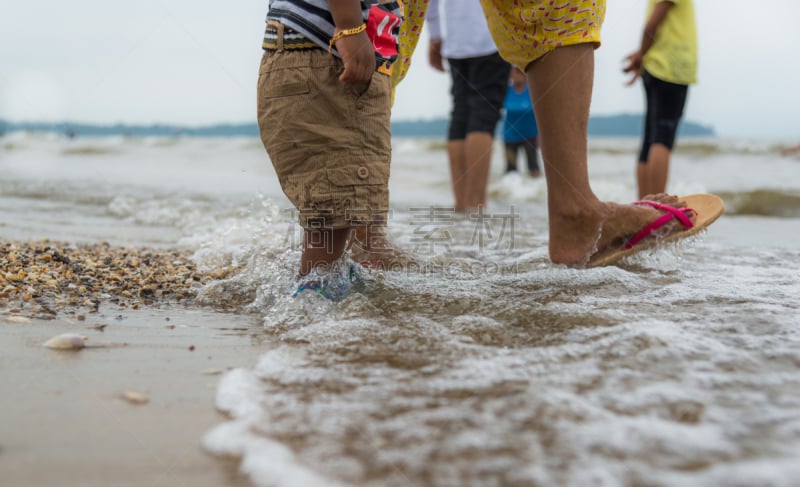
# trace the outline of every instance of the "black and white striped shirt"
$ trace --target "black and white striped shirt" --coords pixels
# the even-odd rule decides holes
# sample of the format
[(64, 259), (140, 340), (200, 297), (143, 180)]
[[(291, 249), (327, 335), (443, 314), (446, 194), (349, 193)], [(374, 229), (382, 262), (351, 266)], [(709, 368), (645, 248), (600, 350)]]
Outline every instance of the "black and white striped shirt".
[[(292, 29), (312, 42), (319, 47), (327, 50), (335, 28), (333, 18), (331, 14), (328, 0), (270, 0), (267, 20), (276, 21)], [(373, 40), (376, 50), (376, 57), (379, 62), (385, 61), (392, 62), (396, 57), (396, 41), (403, 12), (401, 0), (361, 0), (362, 17), (367, 25), (367, 32)], [(378, 36), (383, 36), (384, 46), (388, 35), (393, 37), (395, 44), (394, 55), (388, 50), (379, 48), (380, 43), (375, 40), (376, 31)], [(274, 44), (275, 39), (269, 38), (275, 36), (274, 30), (268, 29), (265, 35), (265, 43)], [(393, 19), (387, 26), (387, 17)], [(338, 52), (334, 48), (333, 53), (338, 56)], [(388, 27), (389, 33), (385, 31)]]

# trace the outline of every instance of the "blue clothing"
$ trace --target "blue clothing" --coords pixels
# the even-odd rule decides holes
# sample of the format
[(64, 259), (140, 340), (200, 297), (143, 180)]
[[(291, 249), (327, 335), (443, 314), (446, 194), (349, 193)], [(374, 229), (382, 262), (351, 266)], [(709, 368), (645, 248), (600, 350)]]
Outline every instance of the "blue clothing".
[(505, 115), (503, 126), (503, 137), (506, 142), (518, 142), (538, 136), (538, 129), (527, 85), (522, 92), (517, 93), (511, 84), (509, 85), (504, 103)]

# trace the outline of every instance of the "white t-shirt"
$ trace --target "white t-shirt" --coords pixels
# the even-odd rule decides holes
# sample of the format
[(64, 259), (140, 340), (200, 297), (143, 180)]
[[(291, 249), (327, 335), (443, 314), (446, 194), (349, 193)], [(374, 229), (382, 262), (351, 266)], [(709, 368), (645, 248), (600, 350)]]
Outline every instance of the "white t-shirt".
[(426, 19), (431, 39), (442, 39), (442, 56), (446, 58), (460, 59), (484, 56), (497, 52), (497, 48), (488, 29), (485, 16), (480, 4), (480, 0), (430, 0)]

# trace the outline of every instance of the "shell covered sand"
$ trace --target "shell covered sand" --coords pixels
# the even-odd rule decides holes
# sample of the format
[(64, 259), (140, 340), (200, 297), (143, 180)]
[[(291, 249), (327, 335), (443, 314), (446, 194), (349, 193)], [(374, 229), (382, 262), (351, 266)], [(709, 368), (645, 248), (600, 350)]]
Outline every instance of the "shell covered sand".
[(151, 304), (159, 302), (173, 302), (184, 303), (193, 299), (200, 288), (209, 282), (226, 277), (231, 269), (218, 270), (208, 273), (200, 273), (190, 258), (191, 252), (175, 249), (148, 249), (117, 247), (106, 244), (65, 244), (46, 240), (34, 242), (17, 242), (0, 240), (0, 309), (11, 315), (40, 319), (55, 319), (60, 314), (68, 313), (80, 316), (80, 312), (96, 312), (102, 303), (109, 302), (124, 308), (137, 308), (142, 304)]

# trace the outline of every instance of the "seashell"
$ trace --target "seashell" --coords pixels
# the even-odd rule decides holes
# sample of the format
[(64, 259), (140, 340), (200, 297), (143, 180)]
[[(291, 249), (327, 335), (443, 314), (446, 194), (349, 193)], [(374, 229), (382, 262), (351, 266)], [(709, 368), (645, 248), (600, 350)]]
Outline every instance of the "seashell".
[(43, 346), (53, 349), (66, 350), (76, 350), (84, 348), (87, 337), (71, 333), (66, 333), (51, 338), (44, 343)]
[(31, 319), (23, 316), (6, 316), (5, 320), (12, 323), (27, 323), (31, 322)]
[[(198, 287), (211, 280), (226, 278), (237, 271), (234, 267), (220, 269), (212, 273), (198, 271), (189, 253), (173, 250), (139, 250), (101, 244), (66, 246), (45, 240), (24, 243), (0, 242), (0, 302), (25, 303), (25, 308), (15, 312), (28, 318), (38, 317), (38, 307), (48, 305), (54, 312), (45, 315), (67, 312), (72, 315), (81, 306), (88, 307), (87, 313), (97, 313), (100, 305), (107, 300), (126, 307), (139, 308), (141, 303), (137, 299), (157, 301), (166, 298), (186, 299), (195, 296)], [(0, 323), (12, 310), (7, 310), (0, 315)], [(120, 298), (133, 301), (121, 303)]]
[(130, 391), (123, 392), (121, 398), (132, 404), (140, 405), (145, 404), (149, 401), (148, 397), (142, 394), (136, 392)]
[(225, 371), (224, 369), (209, 369), (204, 371), (203, 370), (202, 375), (212, 376), (221, 375), (226, 372)]

